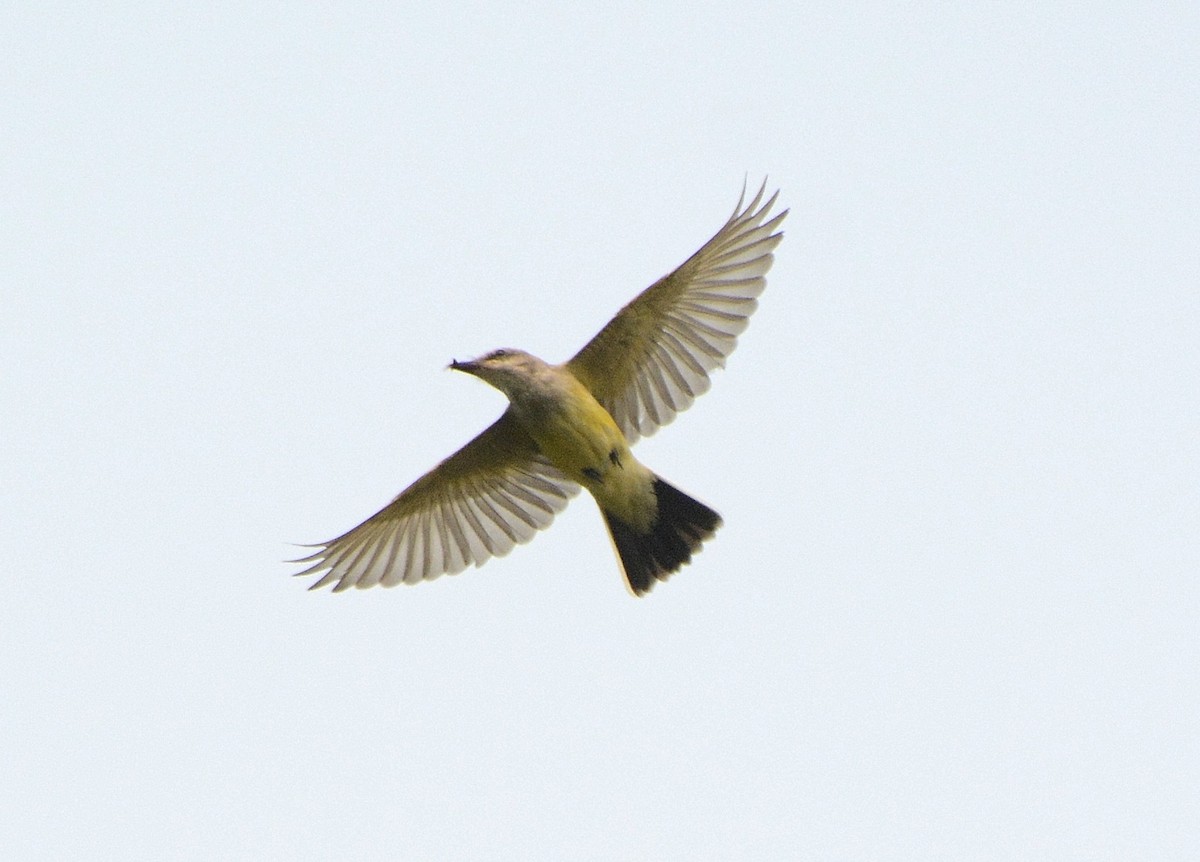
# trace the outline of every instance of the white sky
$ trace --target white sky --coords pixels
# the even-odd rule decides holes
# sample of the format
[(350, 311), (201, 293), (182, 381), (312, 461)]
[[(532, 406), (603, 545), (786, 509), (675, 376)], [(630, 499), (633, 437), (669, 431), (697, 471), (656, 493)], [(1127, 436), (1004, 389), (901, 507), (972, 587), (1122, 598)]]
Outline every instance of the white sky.
[[(1200, 442), (1200, 15), (1195, 4), (746, 4), (500, 4), (414, 11), (413, 4), (114, 4), (107, 10), (34, 2), (7, 9), (0, 33), (0, 526), (8, 584), (0, 609), (0, 856), (7, 859), (1187, 859), (1200, 843)], [(727, 525), (689, 568), (639, 602), (626, 594), (594, 503), (580, 497), (546, 535), (483, 568), (413, 588), (312, 594), (281, 560), (360, 521), (500, 413), (503, 396), (443, 366), (500, 345), (564, 360), (634, 294), (683, 260), (725, 221), (743, 181), (767, 175), (792, 211), (759, 312), (710, 393), (637, 452), (654, 470), (722, 511)]]

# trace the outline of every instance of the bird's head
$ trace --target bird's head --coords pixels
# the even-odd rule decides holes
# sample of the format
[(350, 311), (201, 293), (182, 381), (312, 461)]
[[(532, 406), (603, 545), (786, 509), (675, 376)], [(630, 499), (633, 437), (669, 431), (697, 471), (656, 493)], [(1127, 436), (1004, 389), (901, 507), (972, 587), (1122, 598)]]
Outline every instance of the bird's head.
[(448, 368), (476, 376), (508, 395), (510, 399), (533, 386), (543, 371), (549, 368), (543, 361), (528, 353), (517, 349), (500, 348), (475, 359), (462, 362), (453, 359)]

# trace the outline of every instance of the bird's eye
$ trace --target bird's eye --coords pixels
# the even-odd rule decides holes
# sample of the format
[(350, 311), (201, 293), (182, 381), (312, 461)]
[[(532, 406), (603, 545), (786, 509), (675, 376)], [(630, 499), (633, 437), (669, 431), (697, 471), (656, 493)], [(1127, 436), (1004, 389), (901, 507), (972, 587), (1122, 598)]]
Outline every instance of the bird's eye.
[(497, 349), (491, 353), (491, 358), (495, 359), (499, 359), (507, 357), (511, 355), (511, 351), (507, 349)]

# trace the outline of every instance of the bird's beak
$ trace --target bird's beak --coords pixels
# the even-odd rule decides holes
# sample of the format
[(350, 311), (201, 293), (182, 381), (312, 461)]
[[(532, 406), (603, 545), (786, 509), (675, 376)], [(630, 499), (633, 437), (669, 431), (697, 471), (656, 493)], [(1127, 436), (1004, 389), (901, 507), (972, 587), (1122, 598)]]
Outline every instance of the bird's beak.
[(456, 360), (453, 360), (448, 367), (451, 370), (455, 370), (470, 374), (476, 374), (479, 366), (475, 361), (470, 361), (460, 362)]

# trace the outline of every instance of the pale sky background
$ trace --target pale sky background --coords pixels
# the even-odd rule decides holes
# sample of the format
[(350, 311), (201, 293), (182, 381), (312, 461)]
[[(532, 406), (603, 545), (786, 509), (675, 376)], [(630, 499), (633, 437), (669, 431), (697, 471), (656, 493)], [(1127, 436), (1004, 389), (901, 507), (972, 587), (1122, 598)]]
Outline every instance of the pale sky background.
[[(0, 606), (0, 857), (7, 859), (1195, 859), (1200, 842), (1200, 19), (1196, 4), (738, 4), (232, 4), (7, 4), (0, 27), (0, 529), (8, 587)], [(443, 366), (497, 346), (520, 346), (555, 362), (572, 355), (626, 300), (683, 260), (724, 222), (744, 181), (767, 176), (791, 212), (759, 312), (709, 394), (637, 451), (651, 467), (722, 512), (727, 525), (688, 568), (640, 602), (626, 594), (595, 504), (581, 496), (546, 534), (483, 568), (413, 588), (310, 594), (282, 560), (361, 521), (501, 412), (503, 396)]]

